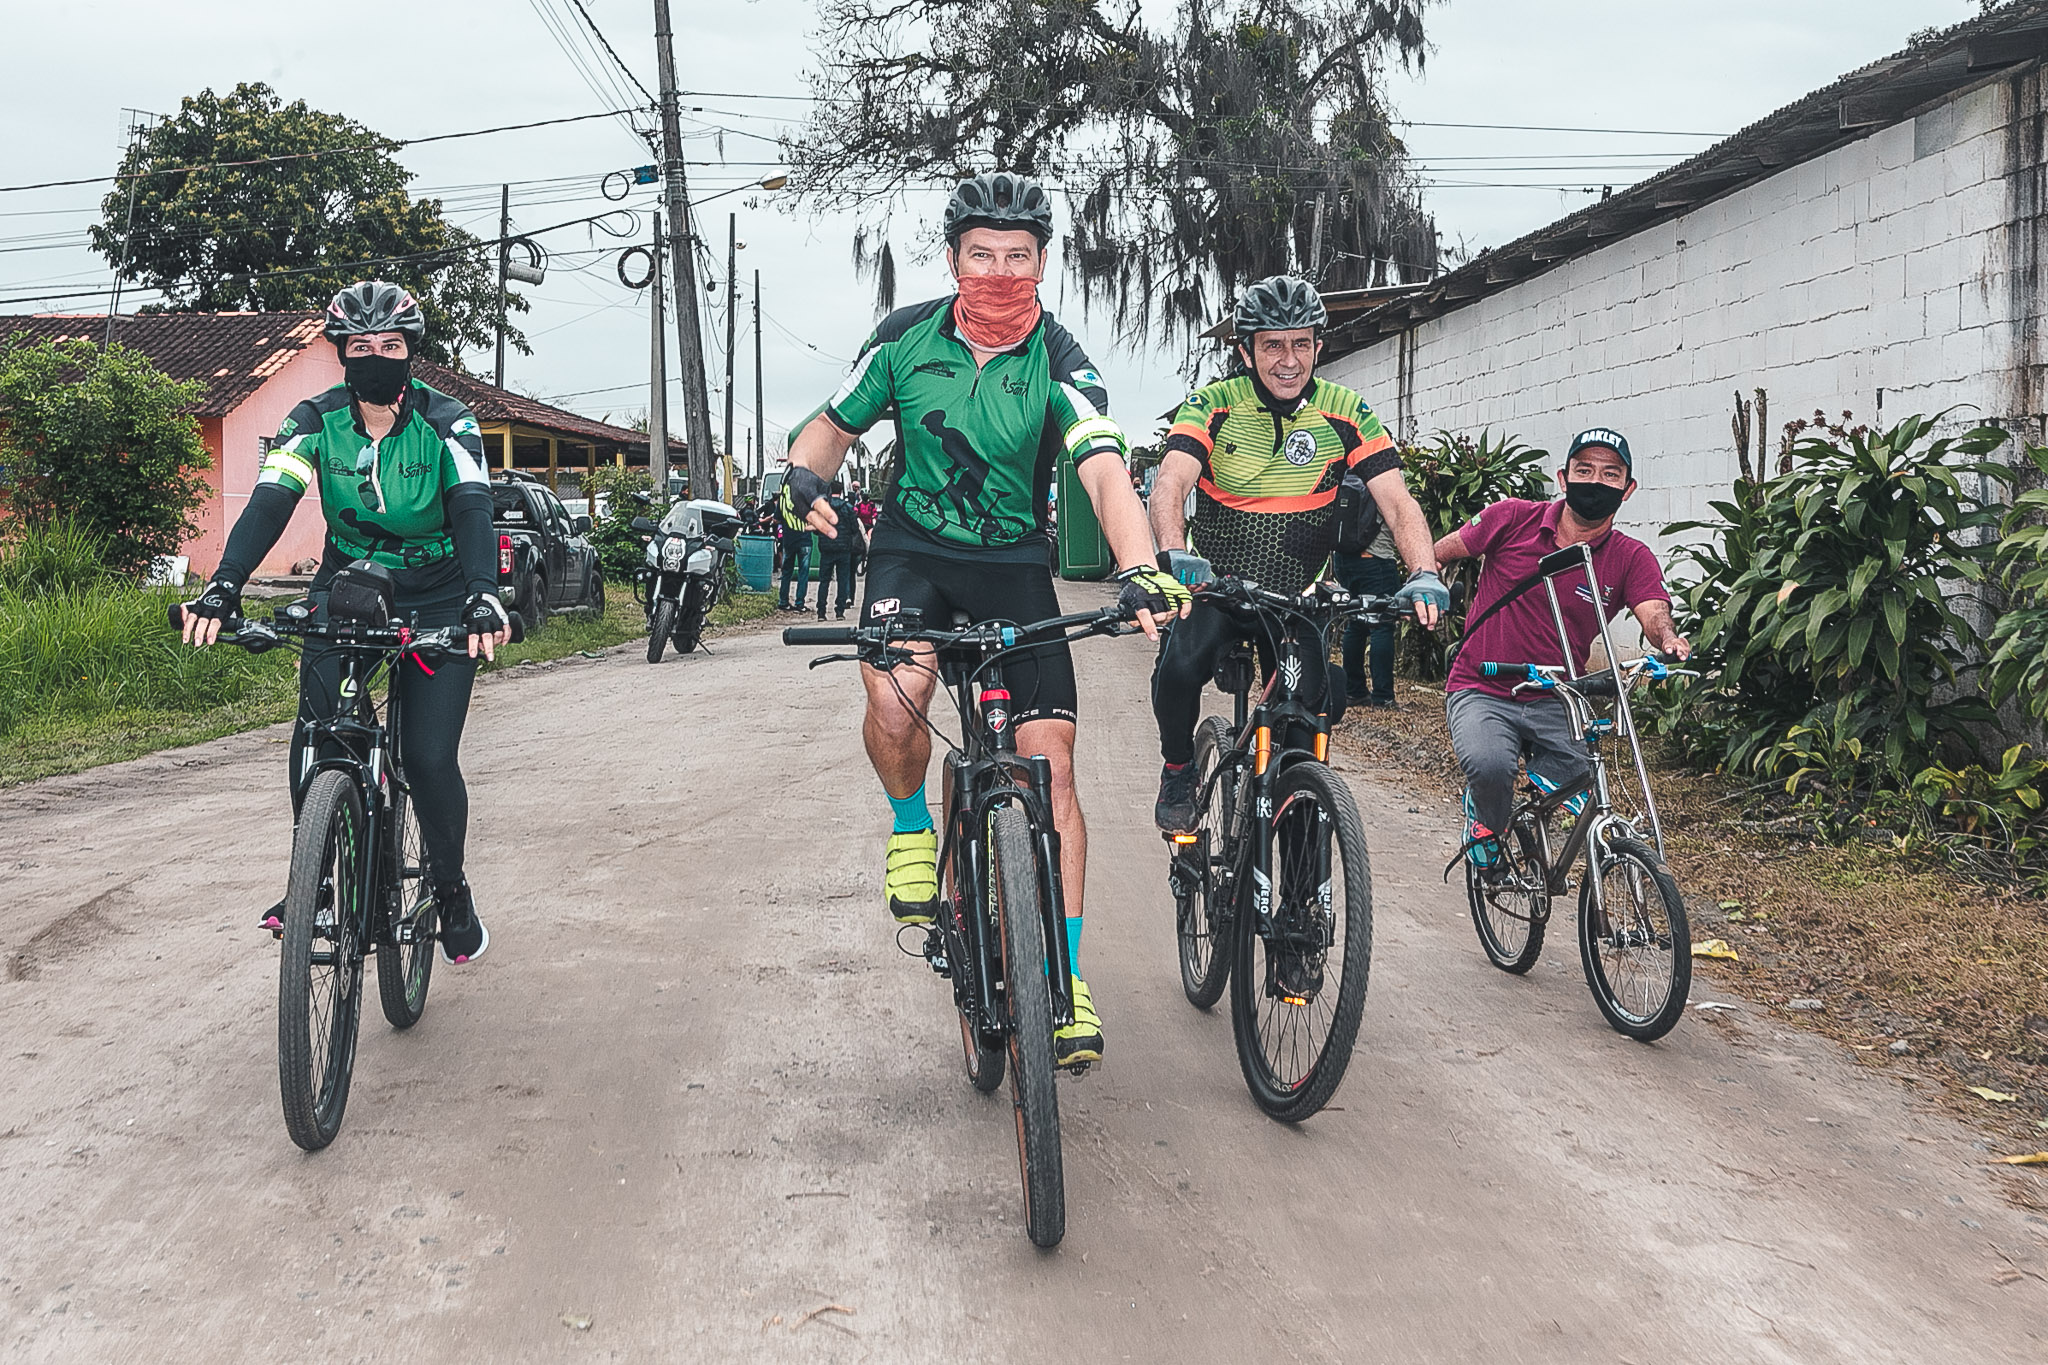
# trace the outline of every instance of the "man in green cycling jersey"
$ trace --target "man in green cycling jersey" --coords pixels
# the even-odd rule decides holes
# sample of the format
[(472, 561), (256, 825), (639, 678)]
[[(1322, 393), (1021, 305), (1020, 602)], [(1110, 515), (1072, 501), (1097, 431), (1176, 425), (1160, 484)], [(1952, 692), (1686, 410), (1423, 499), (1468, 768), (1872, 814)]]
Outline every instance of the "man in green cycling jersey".
[[(958, 292), (893, 312), (875, 329), (838, 392), (794, 440), (782, 500), (784, 518), (833, 539), (846, 532), (827, 502), (827, 484), (858, 437), (887, 416), (897, 434), (889, 495), (872, 536), (861, 622), (869, 625), (904, 609), (918, 609), (930, 625), (950, 625), (953, 614), (1026, 623), (1061, 613), (1048, 563), (1047, 500), (1057, 462), (1071, 457), (1120, 566), (1142, 572), (1125, 584), (1123, 600), (1155, 639), (1154, 616), (1186, 602), (1186, 590), (1157, 569), (1142, 504), (1129, 483), (1122, 432), (1108, 416), (1106, 392), (1087, 355), (1037, 300), (1053, 224), (1043, 188), (1025, 177), (1001, 172), (976, 176), (959, 184), (945, 209), (946, 258)], [(929, 923), (936, 915), (938, 840), (924, 795), (931, 743), (923, 720), (937, 681), (928, 667), (864, 668), (866, 748), (894, 812), (883, 886), (890, 912), (899, 924)], [(1076, 691), (1071, 655), (1064, 644), (1022, 653), (1006, 664), (1019, 752), (1044, 754), (1051, 764), (1070, 957), (1078, 965), (1087, 835), (1073, 777)], [(1057, 1061), (1081, 1066), (1102, 1057), (1102, 1028), (1076, 964), (1073, 985), (1075, 1020), (1054, 1038)]]
[[(1404, 482), (1395, 444), (1357, 393), (1314, 376), (1328, 313), (1314, 285), (1297, 277), (1275, 276), (1251, 284), (1235, 309), (1234, 326), (1244, 371), (1189, 394), (1168, 434), (1149, 504), (1162, 567), (1184, 578), (1190, 571), (1184, 502), (1195, 490), (1194, 545), (1216, 574), (1248, 578), (1275, 592), (1299, 593), (1320, 577), (1338, 540), (1340, 505), (1357, 522), (1350, 535), (1370, 539), (1366, 522), (1382, 518), (1412, 574), (1394, 596), (1428, 628), (1449, 605), (1424, 515)], [(1214, 606), (1175, 626), (1156, 666), (1152, 694), (1164, 762), (1154, 820), (1166, 832), (1187, 830), (1195, 819), (1193, 739), (1204, 689), (1224, 651), (1246, 635), (1242, 620)], [(1335, 720), (1344, 705), (1341, 684), (1327, 705)], [(1270, 642), (1259, 640), (1262, 661), (1271, 669)], [(1354, 496), (1339, 501), (1345, 480), (1354, 479)]]
[[(329, 306), (324, 330), (343, 362), (344, 382), (299, 403), (285, 419), (209, 584), (185, 610), (184, 639), (198, 646), (212, 645), (226, 620), (240, 616), (242, 587), (283, 533), (303, 494), (314, 489), (328, 526), (323, 556), (310, 588), (316, 620), (325, 621), (328, 584), (342, 567), (365, 558), (391, 572), (398, 615), (429, 628), (461, 624), (469, 631), (469, 656), (426, 666), (414, 655), (396, 669), (391, 685), (405, 690), (402, 750), (434, 889), (442, 958), (453, 965), (475, 960), (490, 943), (463, 873), (468, 802), (457, 754), (480, 652), (488, 660), (509, 637), (509, 618), (498, 598), (496, 536), (478, 423), (465, 405), (411, 377), (410, 363), (426, 327), (419, 305), (403, 286), (364, 280), (340, 291)], [(335, 650), (308, 646), (301, 659), (299, 721), (290, 749), (290, 780), (295, 811), (311, 775), (304, 725), (335, 714), (341, 662)], [(281, 903), (266, 914), (262, 926), (278, 930)]]

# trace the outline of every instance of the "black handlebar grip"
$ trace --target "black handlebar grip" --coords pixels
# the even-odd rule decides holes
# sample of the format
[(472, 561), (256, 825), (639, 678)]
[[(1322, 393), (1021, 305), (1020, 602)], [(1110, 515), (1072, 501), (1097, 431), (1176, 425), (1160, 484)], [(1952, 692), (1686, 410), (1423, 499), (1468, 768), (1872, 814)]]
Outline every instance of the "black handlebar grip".
[(1482, 674), (1489, 677), (1498, 676), (1504, 671), (1502, 665), (1494, 662), (1487, 662), (1481, 665)]
[(182, 631), (185, 617), (185, 605), (181, 603), (172, 603), (168, 605), (167, 612), (169, 623), (172, 629)]
[(524, 638), (525, 628), (522, 616), (517, 612), (508, 612), (508, 626), (509, 630), (508, 643), (515, 644), (521, 643)]
[(854, 643), (857, 638), (855, 626), (821, 626), (815, 627), (797, 626), (786, 628), (782, 634), (783, 644), (788, 645), (837, 645)]

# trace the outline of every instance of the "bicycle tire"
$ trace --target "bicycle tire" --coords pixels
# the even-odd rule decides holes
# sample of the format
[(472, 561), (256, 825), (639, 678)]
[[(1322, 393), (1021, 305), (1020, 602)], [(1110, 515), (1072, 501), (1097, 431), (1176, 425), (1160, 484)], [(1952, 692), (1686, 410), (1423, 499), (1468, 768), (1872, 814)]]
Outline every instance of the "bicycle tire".
[[(394, 916), (377, 948), (377, 974), (381, 1006), (388, 1023), (401, 1031), (416, 1024), (424, 1012), (434, 958), (437, 916), (428, 881), (422, 839), (409, 790), (402, 782), (394, 782), (391, 813), (394, 885), (382, 887)], [(400, 924), (411, 924), (412, 942), (403, 945), (396, 941)]]
[[(1176, 898), (1176, 935), (1184, 995), (1193, 1006), (1206, 1011), (1220, 999), (1227, 984), (1236, 945), (1233, 930), (1238, 887), (1224, 863), (1223, 853), (1235, 810), (1235, 797), (1242, 769), (1235, 769), (1217, 782), (1211, 802), (1202, 813), (1197, 832), (1209, 854), (1200, 889), (1193, 895)], [(1235, 755), (1229, 727), (1222, 719), (1211, 716), (1197, 731), (1194, 753), (1197, 792), (1203, 790), (1220, 765)]]
[[(1369, 978), (1372, 928), (1371, 873), (1362, 824), (1349, 788), (1324, 763), (1301, 760), (1285, 770), (1275, 783), (1274, 812), (1259, 834), (1271, 842), (1275, 931), (1305, 910), (1304, 891), (1314, 902), (1310, 922), (1295, 921), (1298, 944), (1318, 920), (1323, 948), (1275, 947), (1263, 934), (1250, 887), (1238, 919), (1238, 945), (1232, 979), (1232, 1018), (1241, 1068), (1254, 1101), (1272, 1118), (1297, 1124), (1324, 1108), (1342, 1081), (1356, 1040)], [(1336, 852), (1338, 865), (1324, 874), (1324, 848)], [(1342, 951), (1335, 982), (1330, 981), (1330, 957)]]
[[(1581, 888), (1579, 911), (1581, 956), (1587, 982), (1603, 1015), (1616, 1031), (1643, 1043), (1666, 1035), (1683, 1015), (1691, 979), (1690, 930), (1682, 895), (1664, 862), (1652, 846), (1632, 838), (1616, 838), (1600, 858), (1600, 881), (1606, 893), (1608, 925), (1599, 925), (1592, 904), (1592, 877)], [(1613, 893), (1616, 883), (1629, 892), (1629, 904), (1618, 907)]]
[(1528, 973), (1538, 959), (1544, 943), (1550, 900), (1547, 891), (1523, 888), (1542, 888), (1549, 872), (1540, 855), (1539, 844), (1525, 814), (1518, 814), (1509, 828), (1513, 842), (1507, 846), (1512, 881), (1487, 885), (1474, 865), (1467, 859), (1465, 873), (1470, 911), (1484, 952), (1495, 967), (1516, 975)]
[(1023, 811), (1006, 803), (989, 812), (987, 828), (989, 890), (996, 912), (1003, 955), (1003, 977), (1010, 1015), (1008, 1058), (1028, 1235), (1036, 1247), (1049, 1248), (1063, 1240), (1065, 1220), (1063, 1174), (1053, 1048), (1051, 1002), (1046, 983), (1045, 923), (1029, 822)]
[(711, 605), (706, 602), (704, 590), (697, 578), (693, 577), (687, 585), (675, 620), (674, 641), (678, 654), (686, 654), (695, 650)]
[[(368, 871), (364, 846), (365, 822), (359, 790), (348, 774), (330, 769), (315, 775), (306, 792), (295, 831), (284, 910), (279, 989), (279, 1075), (284, 1117), (292, 1141), (309, 1152), (330, 1144), (340, 1129), (348, 1098), (360, 1015), (363, 956), (358, 938)], [(318, 922), (324, 899), (331, 924), (324, 933)], [(317, 963), (316, 952), (329, 960)]]
[(650, 618), (649, 635), (646, 657), (650, 664), (659, 663), (674, 629), (677, 605), (673, 599), (661, 599), (656, 605)]
[(1000, 1086), (1006, 1075), (1006, 1050), (1003, 1046), (983, 1047), (979, 1029), (964, 1011), (959, 1015), (967, 1076), (974, 1088), (982, 1094), (992, 1093)]

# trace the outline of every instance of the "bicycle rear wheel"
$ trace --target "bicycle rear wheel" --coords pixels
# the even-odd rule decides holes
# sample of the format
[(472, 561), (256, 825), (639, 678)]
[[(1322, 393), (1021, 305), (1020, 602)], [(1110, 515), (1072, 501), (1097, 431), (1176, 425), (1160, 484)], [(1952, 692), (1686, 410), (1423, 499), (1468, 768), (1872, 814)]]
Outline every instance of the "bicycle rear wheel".
[(1494, 966), (1514, 974), (1526, 973), (1536, 962), (1542, 948), (1551, 902), (1546, 886), (1547, 871), (1531, 816), (1522, 812), (1511, 823), (1509, 837), (1502, 841), (1507, 863), (1505, 874), (1489, 882), (1468, 859), (1465, 870), (1470, 910), (1483, 949)]
[(279, 1072), (284, 1116), (292, 1141), (309, 1152), (326, 1147), (338, 1133), (348, 1098), (361, 1007), (362, 947), (360, 939), (370, 872), (366, 855), (366, 825), (359, 790), (346, 773), (330, 770), (316, 774), (307, 790), (296, 827), (284, 908), (279, 990)]
[[(1270, 888), (1252, 886), (1238, 917), (1237, 952), (1232, 981), (1232, 1016), (1241, 1067), (1254, 1101), (1271, 1117), (1295, 1123), (1307, 1119), (1327, 1104), (1341, 1082), (1355, 1042), (1368, 982), (1372, 931), (1371, 876), (1364, 833), (1350, 789), (1323, 763), (1304, 761), (1287, 768), (1275, 785), (1275, 813), (1260, 835), (1269, 842)], [(1263, 894), (1271, 903), (1270, 928), (1262, 924), (1256, 905)]]
[(382, 1010), (393, 1028), (406, 1029), (417, 1023), (424, 1010), (435, 952), (436, 908), (428, 882), (424, 850), (414, 806), (405, 783), (393, 784), (391, 836), (395, 883), (382, 889), (389, 897), (391, 919), (385, 939), (377, 947), (377, 974)]
[(1206, 1011), (1219, 1000), (1227, 983), (1235, 946), (1234, 911), (1238, 887), (1223, 857), (1226, 838), (1234, 820), (1241, 769), (1234, 765), (1215, 776), (1234, 755), (1228, 725), (1212, 716), (1197, 731), (1194, 754), (1197, 792), (1204, 791), (1215, 777), (1212, 795), (1198, 822), (1192, 855), (1176, 844), (1176, 856), (1201, 859), (1201, 883), (1176, 899), (1179, 960), (1184, 992), (1191, 1004)]
[(1650, 845), (1625, 837), (1610, 842), (1597, 860), (1605, 917), (1595, 908), (1591, 877), (1580, 890), (1579, 937), (1585, 976), (1598, 1006), (1613, 1028), (1636, 1041), (1652, 1041), (1669, 1032), (1682, 1015), (1689, 990), (1691, 967), (1689, 924), (1681, 894), (1662, 859)]
[(1024, 1191), (1027, 1233), (1035, 1246), (1052, 1247), (1062, 1241), (1065, 1221), (1062, 1158), (1053, 1054), (1051, 1001), (1046, 982), (1045, 922), (1029, 821), (1015, 805), (1002, 805), (990, 812), (987, 832), (990, 893), (1001, 935), (1005, 991), (1010, 1008), (1009, 1066)]

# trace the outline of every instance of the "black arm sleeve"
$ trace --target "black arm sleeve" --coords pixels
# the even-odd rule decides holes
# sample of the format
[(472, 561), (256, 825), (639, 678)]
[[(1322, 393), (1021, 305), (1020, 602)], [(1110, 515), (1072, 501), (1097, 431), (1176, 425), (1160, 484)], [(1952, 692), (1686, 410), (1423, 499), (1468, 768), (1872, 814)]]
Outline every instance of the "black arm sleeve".
[(465, 590), (470, 593), (495, 593), (498, 586), (497, 559), (492, 516), (492, 501), (487, 485), (463, 483), (449, 488), (443, 496), (445, 514), (465, 581)]
[(231, 531), (215, 577), (238, 587), (246, 584), (248, 578), (283, 535), (301, 496), (280, 483), (260, 483), (252, 492), (247, 506)]

